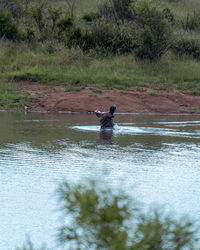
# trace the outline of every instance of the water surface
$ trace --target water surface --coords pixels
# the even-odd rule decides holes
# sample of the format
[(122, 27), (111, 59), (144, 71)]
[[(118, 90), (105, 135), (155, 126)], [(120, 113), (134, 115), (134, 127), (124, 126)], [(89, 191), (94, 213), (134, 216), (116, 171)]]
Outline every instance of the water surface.
[(116, 125), (114, 131), (100, 131), (98, 120), (94, 115), (36, 113), (0, 113), (0, 246), (1, 250), (9, 250), (22, 245), (27, 234), (31, 235), (31, 239), (39, 245), (43, 242), (48, 242), (48, 246), (55, 246), (54, 238), (55, 230), (59, 223), (56, 199), (54, 191), (58, 183), (65, 178), (72, 181), (77, 182), (87, 177), (97, 178), (105, 174), (105, 178), (111, 186), (121, 185), (121, 179), (128, 193), (136, 197), (140, 197), (141, 201), (148, 205), (152, 203), (165, 204), (179, 214), (187, 214), (193, 216), (200, 216), (200, 180), (200, 115), (141, 115), (133, 114), (116, 115), (115, 119)]

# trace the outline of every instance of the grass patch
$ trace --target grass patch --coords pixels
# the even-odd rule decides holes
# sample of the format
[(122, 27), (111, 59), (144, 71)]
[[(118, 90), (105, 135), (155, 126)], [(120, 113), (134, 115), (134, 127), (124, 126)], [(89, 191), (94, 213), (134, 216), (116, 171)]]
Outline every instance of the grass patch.
[(194, 90), (194, 92), (193, 90), (191, 94), (195, 96), (200, 96), (200, 90)]
[(181, 82), (183, 83), (179, 83), (177, 86), (177, 89), (184, 91), (185, 90), (191, 90), (196, 91), (196, 89), (200, 88), (200, 82)]
[(18, 73), (12, 73), (10, 76), (9, 80), (12, 80), (16, 82), (22, 81), (37, 82), (46, 81), (47, 77), (46, 78), (45, 74), (33, 73), (28, 72), (26, 73), (20, 72)]
[(66, 92), (78, 92), (85, 88), (86, 87), (80, 86), (70, 86), (66, 88), (65, 91)]
[(110, 96), (106, 96), (105, 98), (111, 101), (112, 101), (112, 98)]
[(88, 97), (98, 97), (98, 95), (96, 94), (89, 94)]
[(157, 91), (153, 91), (149, 93), (151, 96), (157, 97), (158, 96), (158, 92)]
[(22, 93), (20, 89), (16, 86), (16, 84), (8, 82), (6, 83), (0, 82), (0, 108), (5, 109), (24, 109), (24, 106), (26, 106), (28, 101), (31, 98), (29, 94), (25, 92), (26, 93)]
[(102, 92), (102, 90), (97, 88), (98, 89), (92, 89), (93, 92), (99, 94), (103, 93)]
[(123, 90), (121, 90), (120, 93), (122, 95), (127, 95), (129, 93)]
[(78, 91), (90, 84), (95, 84), (94, 91), (101, 93), (102, 89), (111, 89), (115, 88), (126, 91), (133, 87), (143, 88), (150, 87), (156, 90), (164, 90), (168, 91), (174, 88), (185, 90), (187, 89), (194, 90), (198, 88), (200, 80), (200, 62), (188, 57), (181, 57), (175, 56), (169, 53), (158, 63), (151, 63), (144, 61), (137, 61), (132, 54), (123, 56), (119, 55), (107, 57), (102, 57), (98, 55), (83, 54), (80, 50), (75, 51), (75, 49), (67, 50), (62, 47), (58, 49), (57, 53), (49, 55), (42, 52), (40, 48), (31, 49), (27, 47), (14, 45), (11, 43), (0, 43), (0, 55), (2, 55), (0, 66), (0, 81), (16, 81), (41, 82), (48, 86), (52, 86), (61, 84), (66, 86), (66, 91)]

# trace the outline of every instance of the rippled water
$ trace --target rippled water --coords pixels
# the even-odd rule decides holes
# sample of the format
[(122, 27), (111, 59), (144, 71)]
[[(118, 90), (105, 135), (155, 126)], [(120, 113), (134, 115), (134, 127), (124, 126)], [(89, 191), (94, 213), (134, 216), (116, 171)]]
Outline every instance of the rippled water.
[(59, 225), (56, 199), (54, 191), (58, 183), (65, 178), (74, 181), (78, 181), (88, 177), (97, 178), (103, 174), (110, 185), (123, 185), (130, 194), (138, 198), (146, 204), (165, 204), (179, 214), (188, 214), (192, 216), (200, 216), (200, 184), (199, 180), (200, 176), (200, 116), (194, 115), (117, 115), (115, 119), (116, 125), (113, 131), (101, 131), (96, 117), (92, 115), (33, 113), (0, 113), (0, 250), (15, 249), (15, 246), (21, 246), (25, 240), (26, 234), (30, 235), (32, 240), (40, 245), (44, 242), (48, 242), (48, 246), (54, 246), (55, 242), (53, 241), (56, 227)]

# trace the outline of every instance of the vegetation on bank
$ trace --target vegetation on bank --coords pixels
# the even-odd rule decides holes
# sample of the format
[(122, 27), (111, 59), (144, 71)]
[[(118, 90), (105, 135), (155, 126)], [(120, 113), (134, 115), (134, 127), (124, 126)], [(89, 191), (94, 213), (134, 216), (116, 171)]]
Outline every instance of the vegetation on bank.
[[(127, 195), (121, 190), (115, 191), (107, 187), (103, 187), (96, 182), (92, 181), (83, 184), (78, 184), (74, 185), (67, 182), (62, 183), (59, 187), (58, 191), (60, 204), (63, 212), (62, 219), (62, 224), (58, 230), (57, 239), (59, 245), (66, 249), (83, 249), (128, 250), (161, 250), (168, 249), (172, 250), (199, 249), (199, 227), (198, 223), (191, 220), (186, 217), (176, 218), (162, 208), (154, 208), (144, 209), (138, 202)], [(22, 248), (17, 248), (17, 250), (37, 250), (29, 239)], [(48, 249), (45, 247), (41, 247), (40, 250)]]
[[(200, 74), (199, 70), (200, 62), (200, 38), (199, 34), (200, 26), (200, 5), (198, 0), (178, 0), (174, 1), (168, 0), (107, 0), (103, 1), (93, 0), (82, 1), (78, 0), (60, 0), (56, 2), (49, 0), (22, 0), (9, 0), (0, 0), (0, 53), (1, 57), (0, 68), (0, 81), (3, 85), (2, 89), (6, 89), (7, 83), (13, 83), (21, 81), (34, 82), (41, 82), (47, 85), (64, 84), (67, 90), (79, 90), (83, 88), (89, 83), (97, 84), (99, 88), (116, 88), (127, 89), (133, 86), (145, 86), (165, 90), (176, 88), (182, 90), (191, 89), (193, 93), (199, 93)], [(21, 106), (16, 102), (11, 100), (11, 106)], [(22, 103), (27, 99), (26, 95), (22, 94)], [(6, 91), (10, 93), (10, 84)]]

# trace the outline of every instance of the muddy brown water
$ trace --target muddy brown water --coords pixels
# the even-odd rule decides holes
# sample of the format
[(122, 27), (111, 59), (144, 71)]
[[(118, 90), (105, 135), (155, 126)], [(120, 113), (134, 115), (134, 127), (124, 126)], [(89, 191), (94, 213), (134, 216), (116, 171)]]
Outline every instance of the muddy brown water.
[(27, 235), (40, 246), (44, 242), (48, 242), (48, 246), (55, 246), (54, 235), (59, 224), (59, 213), (55, 194), (55, 190), (59, 182), (66, 178), (73, 182), (79, 182), (88, 177), (93, 178), (101, 177), (114, 188), (123, 184), (127, 192), (137, 198), (146, 205), (154, 203), (165, 205), (177, 213), (200, 217), (200, 197), (199, 193), (200, 187), (200, 115), (191, 115), (117, 114), (115, 118), (116, 125), (114, 131), (100, 131), (98, 120), (94, 115), (43, 113), (28, 113), (0, 112), (0, 246), (0, 250), (9, 250), (22, 245)]

